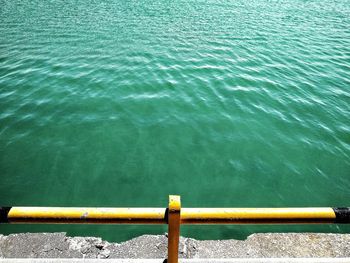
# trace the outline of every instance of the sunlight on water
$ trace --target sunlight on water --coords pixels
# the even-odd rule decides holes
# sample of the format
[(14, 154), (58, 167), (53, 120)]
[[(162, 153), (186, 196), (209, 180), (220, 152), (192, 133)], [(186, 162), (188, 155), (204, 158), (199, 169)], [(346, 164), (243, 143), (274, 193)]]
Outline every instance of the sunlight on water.
[[(168, 194), (181, 194), (184, 207), (249, 207), (350, 206), (350, 107), (350, 6), (347, 0), (322, 1), (284, 0), (245, 0), (105, 1), (0, 1), (0, 201), (3, 206), (27, 205), (34, 206), (107, 206), (166, 207)], [(31, 231), (68, 231), (68, 235), (92, 235), (115, 241), (125, 240), (141, 234), (166, 232), (166, 226), (64, 226), (0, 226), (0, 233)], [(253, 232), (282, 231), (312, 231), (349, 232), (346, 226), (189, 226), (182, 229), (182, 235), (203, 239), (226, 238), (243, 238)]]

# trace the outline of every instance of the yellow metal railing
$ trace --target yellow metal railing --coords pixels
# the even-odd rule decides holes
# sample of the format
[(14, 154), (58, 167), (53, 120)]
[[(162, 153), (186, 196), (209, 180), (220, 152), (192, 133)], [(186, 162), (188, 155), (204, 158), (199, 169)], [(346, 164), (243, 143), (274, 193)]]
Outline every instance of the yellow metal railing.
[(340, 208), (181, 208), (180, 196), (170, 195), (168, 208), (75, 208), (53, 207), (0, 207), (0, 223), (50, 223), (59, 224), (76, 223), (80, 224), (84, 223), (99, 224), (168, 224), (168, 263), (177, 263), (180, 232), (180, 225), (183, 224), (288, 224), (313, 224), (350, 223), (350, 209), (346, 207)]

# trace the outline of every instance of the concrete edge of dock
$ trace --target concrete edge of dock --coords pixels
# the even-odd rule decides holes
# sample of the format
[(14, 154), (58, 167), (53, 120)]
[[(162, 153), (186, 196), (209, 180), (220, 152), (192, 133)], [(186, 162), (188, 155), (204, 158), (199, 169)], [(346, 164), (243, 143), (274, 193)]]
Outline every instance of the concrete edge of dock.
[[(216, 262), (221, 263), (250, 262), (350, 262), (350, 234), (299, 233), (258, 233), (250, 236), (245, 240), (198, 240), (190, 238), (181, 237), (179, 251), (180, 263), (203, 263)], [(63, 233), (21, 233), (23, 234), (0, 235), (0, 262), (24, 263), (29, 262), (68, 262), (63, 259), (69, 259), (69, 262), (83, 262), (79, 259), (91, 259), (93, 263), (98, 259), (119, 263), (137, 263), (142, 262), (151, 263), (163, 263), (167, 253), (167, 235), (145, 235), (120, 243), (111, 243), (96, 237), (70, 237)]]
[[(350, 263), (350, 258), (253, 258), (238, 258), (236, 259), (181, 259), (178, 263), (298, 263)], [(165, 261), (162, 259), (41, 259), (29, 258), (27, 259), (0, 259), (0, 263), (64, 263), (101, 263), (105, 262), (110, 263), (162, 263)]]

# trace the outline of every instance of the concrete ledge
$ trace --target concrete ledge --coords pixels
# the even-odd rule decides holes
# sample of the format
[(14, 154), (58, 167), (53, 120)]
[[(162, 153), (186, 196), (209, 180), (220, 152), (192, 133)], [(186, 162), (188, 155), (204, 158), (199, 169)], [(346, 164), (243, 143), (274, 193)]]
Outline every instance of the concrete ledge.
[[(183, 259), (178, 262), (181, 263), (298, 263), (350, 263), (350, 258), (256, 258), (254, 259), (242, 258), (240, 259)], [(164, 263), (164, 259), (0, 259), (0, 263), (63, 263)]]
[[(245, 240), (206, 240), (202, 241), (189, 238), (180, 237), (179, 257), (183, 259), (198, 259), (213, 258), (209, 261), (216, 262), (214, 259), (237, 258), (241, 258), (239, 262), (251, 262), (249, 261), (241, 261), (246, 258), (346, 258), (350, 257), (350, 234), (293, 233), (289, 233), (275, 234), (268, 233), (264, 234), (254, 234), (250, 236)], [(0, 258), (54, 258), (111, 259), (115, 258), (122, 259), (138, 259), (142, 258), (147, 259), (165, 259), (167, 256), (167, 235), (144, 235), (122, 243), (110, 243), (99, 238), (93, 237), (69, 237), (64, 233), (27, 233), (25, 234), (14, 234), (7, 236), (0, 235)], [(201, 263), (206, 261), (197, 261)]]

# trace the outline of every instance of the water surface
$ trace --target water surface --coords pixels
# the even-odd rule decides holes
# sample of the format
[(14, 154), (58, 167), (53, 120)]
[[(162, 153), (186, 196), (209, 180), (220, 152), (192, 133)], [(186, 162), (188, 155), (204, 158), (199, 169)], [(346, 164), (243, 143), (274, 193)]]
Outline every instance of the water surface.
[[(346, 0), (248, 0), (215, 0), (39, 1), (0, 0), (0, 201), (2, 206), (99, 206), (166, 207), (168, 194), (181, 194), (184, 207), (255, 207), (350, 206), (350, 2)], [(166, 232), (166, 226), (13, 226), (0, 226), (0, 234), (27, 231), (67, 231), (71, 235), (92, 235), (115, 241), (122, 241), (141, 234)], [(292, 231), (349, 232), (349, 227), (332, 226), (189, 226), (182, 229), (182, 235), (203, 239), (243, 238), (253, 232)]]

